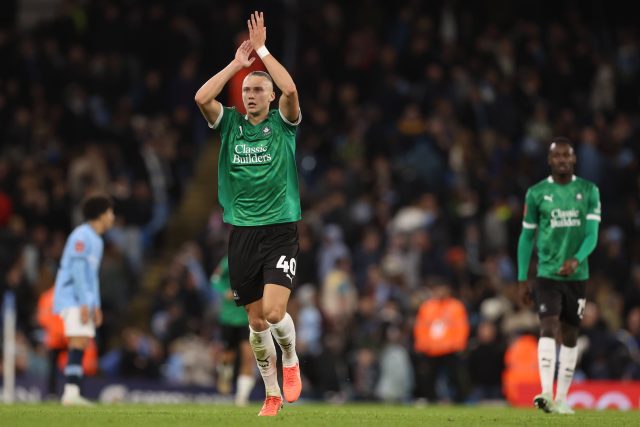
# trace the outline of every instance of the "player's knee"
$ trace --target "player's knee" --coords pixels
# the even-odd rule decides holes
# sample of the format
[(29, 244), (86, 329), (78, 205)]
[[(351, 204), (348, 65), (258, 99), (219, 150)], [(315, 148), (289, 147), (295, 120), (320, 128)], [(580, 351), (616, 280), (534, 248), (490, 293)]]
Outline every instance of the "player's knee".
[(266, 319), (270, 324), (274, 324), (279, 322), (284, 318), (285, 312), (286, 311), (276, 308), (267, 311), (266, 315)]
[(540, 332), (540, 336), (542, 337), (549, 338), (554, 338), (555, 340), (556, 334), (551, 329), (541, 328)]
[(540, 327), (540, 333), (541, 337), (556, 338), (559, 326), (559, 320), (555, 317), (547, 317), (542, 319), (541, 318)]
[(269, 326), (266, 321), (265, 319), (257, 318), (249, 318), (249, 324), (252, 330), (258, 332), (260, 332), (266, 330)]
[(577, 344), (578, 332), (579, 332), (578, 328), (564, 326), (562, 329), (562, 344), (567, 347), (575, 347)]

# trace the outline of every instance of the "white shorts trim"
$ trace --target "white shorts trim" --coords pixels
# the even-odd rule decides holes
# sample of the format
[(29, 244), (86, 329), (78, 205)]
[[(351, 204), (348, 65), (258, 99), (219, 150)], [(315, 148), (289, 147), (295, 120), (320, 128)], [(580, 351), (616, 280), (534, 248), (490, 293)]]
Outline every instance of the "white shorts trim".
[(95, 337), (95, 325), (91, 315), (89, 321), (85, 324), (81, 323), (80, 318), (80, 307), (71, 307), (61, 311), (60, 316), (62, 317), (64, 324), (64, 333), (66, 337)]

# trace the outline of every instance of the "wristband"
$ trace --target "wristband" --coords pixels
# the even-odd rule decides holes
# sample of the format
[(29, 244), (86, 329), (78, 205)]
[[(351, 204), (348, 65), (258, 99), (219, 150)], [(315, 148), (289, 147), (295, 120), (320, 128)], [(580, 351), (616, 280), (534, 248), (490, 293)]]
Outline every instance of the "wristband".
[(266, 47), (265, 45), (262, 46), (256, 50), (257, 55), (261, 58), (259, 59), (261, 59), (270, 54), (270, 53)]

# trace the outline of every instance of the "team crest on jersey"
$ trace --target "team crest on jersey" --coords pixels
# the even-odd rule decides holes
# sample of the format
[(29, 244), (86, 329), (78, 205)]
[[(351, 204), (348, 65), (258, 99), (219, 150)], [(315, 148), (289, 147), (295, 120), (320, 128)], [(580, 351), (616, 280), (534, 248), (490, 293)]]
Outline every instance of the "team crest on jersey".
[(85, 244), (81, 241), (76, 241), (75, 246), (75, 251), (78, 252), (83, 252), (85, 249)]
[(271, 132), (271, 128), (267, 126), (265, 126), (262, 130), (263, 135), (270, 135), (272, 131)]
[(581, 199), (582, 201), (583, 197), (581, 193), (577, 193), (576, 196), (576, 200), (580, 201)]

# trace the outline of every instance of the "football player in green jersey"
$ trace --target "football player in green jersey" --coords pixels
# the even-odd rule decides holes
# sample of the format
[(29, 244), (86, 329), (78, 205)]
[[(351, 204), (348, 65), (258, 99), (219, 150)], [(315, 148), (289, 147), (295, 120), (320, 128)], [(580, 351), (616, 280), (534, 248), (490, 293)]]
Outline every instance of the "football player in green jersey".
[[(223, 220), (232, 225), (228, 254), (231, 285), (236, 304), (245, 307), (249, 320), (249, 340), (265, 384), (266, 398), (259, 416), (275, 416), (282, 407), (282, 399), (277, 377), (276, 353), (272, 334), (282, 350), (283, 382), (284, 398), (290, 402), (297, 400), (301, 391), (299, 363), (295, 348), (295, 330), (292, 318), (286, 311), (290, 293), (296, 283), (296, 259), (298, 252), (298, 236), (296, 223), (301, 217), (301, 213), (295, 157), (295, 139), (297, 127), (301, 120), (297, 89), (291, 76), (266, 48), (266, 30), (263, 14), (255, 11), (248, 21), (249, 39), (242, 43), (229, 65), (208, 80), (196, 93), (195, 100), (210, 127), (220, 131), (221, 143), (218, 167), (218, 196), (224, 211)], [(254, 50), (269, 72), (252, 72), (244, 79), (242, 87), (242, 100), (248, 114), (242, 115), (233, 108), (223, 107), (216, 98), (229, 80), (235, 73), (252, 64), (255, 59), (250, 56)], [(274, 83), (282, 93), (278, 102), (278, 109), (270, 110), (270, 103), (275, 100)]]
[[(596, 185), (573, 174), (577, 156), (568, 138), (558, 137), (551, 140), (548, 157), (551, 176), (529, 188), (526, 193), (523, 226), (518, 245), (518, 276), (524, 301), (529, 304), (533, 298), (540, 321), (540, 337), (538, 345), (538, 358), (542, 392), (534, 397), (534, 404), (543, 411), (570, 414), (574, 413), (566, 401), (577, 359), (577, 338), (586, 303), (586, 282), (589, 277), (587, 258), (596, 247), (601, 213), (599, 191)], [(536, 231), (538, 254), (537, 278), (530, 288), (527, 280)], [(556, 336), (561, 342), (556, 395), (553, 399), (553, 387), (556, 362)]]
[(255, 366), (253, 353), (249, 341), (247, 312), (241, 307), (234, 304), (233, 293), (230, 286), (228, 259), (226, 255), (219, 263), (211, 277), (211, 287), (218, 295), (220, 301), (218, 317), (224, 348), (220, 358), (220, 362), (217, 367), (218, 375), (218, 391), (226, 395), (230, 392), (234, 366), (237, 355), (239, 358), (239, 371), (237, 376), (235, 402), (239, 406), (244, 406), (248, 403), (250, 394), (255, 384), (254, 372)]

